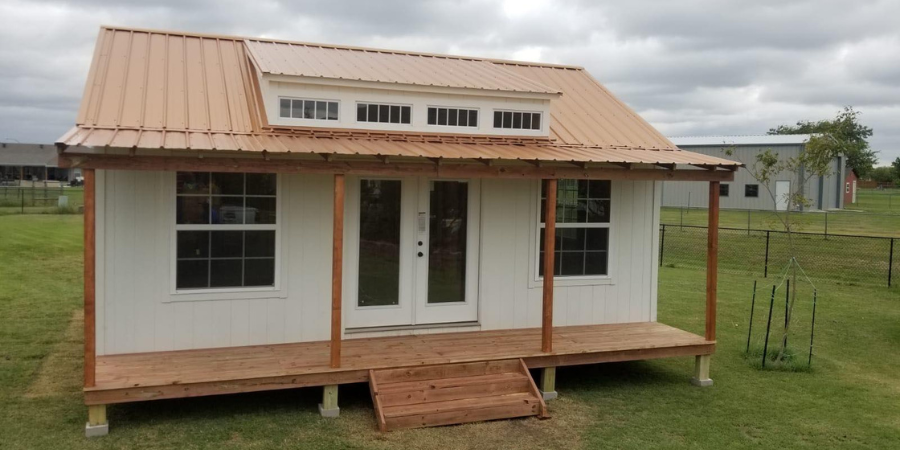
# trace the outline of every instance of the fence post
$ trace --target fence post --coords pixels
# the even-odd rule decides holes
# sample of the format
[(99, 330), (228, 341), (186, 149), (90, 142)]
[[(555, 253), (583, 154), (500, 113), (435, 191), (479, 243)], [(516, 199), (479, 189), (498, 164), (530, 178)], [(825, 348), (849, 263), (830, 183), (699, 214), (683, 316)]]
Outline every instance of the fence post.
[(891, 238), (889, 258), (888, 271), (888, 287), (891, 287), (892, 283), (893, 256), (894, 254), (894, 245), (895, 239)]
[(765, 253), (764, 274), (764, 278), (767, 278), (768, 266), (769, 254), (770, 234), (770, 230), (766, 230), (766, 242)]
[(680, 210), (680, 231), (683, 231), (683, 221), (684, 211), (684, 207), (681, 207)]
[(747, 233), (748, 237), (750, 236), (751, 224), (751, 212), (748, 208), (747, 213)]
[(665, 244), (665, 235), (666, 225), (662, 223), (662, 226), (660, 244), (659, 266), (662, 267), (663, 263), (664, 252)]
[(828, 234), (828, 213), (826, 210), (825, 215), (825, 224), (824, 235), (826, 240), (827, 240)]

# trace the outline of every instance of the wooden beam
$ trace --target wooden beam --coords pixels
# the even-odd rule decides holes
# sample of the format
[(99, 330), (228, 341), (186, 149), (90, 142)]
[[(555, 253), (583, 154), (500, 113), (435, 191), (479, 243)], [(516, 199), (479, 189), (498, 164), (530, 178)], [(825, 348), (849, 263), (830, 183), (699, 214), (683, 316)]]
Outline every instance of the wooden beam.
[(553, 303), (553, 284), (554, 268), (556, 207), (557, 199), (557, 179), (547, 179), (545, 183), (546, 187), (545, 226), (544, 233), (544, 257), (542, 315), (542, 352), (552, 352)]
[(95, 387), (96, 371), (96, 334), (95, 329), (96, 325), (95, 290), (95, 269), (96, 257), (95, 253), (96, 201), (95, 173), (94, 169), (86, 169), (82, 171), (84, 182), (83, 192), (84, 198), (84, 235), (83, 239), (84, 257), (84, 291), (83, 295), (84, 309), (84, 387)]
[(720, 183), (716, 181), (711, 181), (709, 186), (708, 229), (707, 262), (706, 297), (706, 319), (705, 338), (709, 341), (714, 341), (716, 334), (717, 279), (718, 257), (718, 250)]
[(333, 233), (332, 276), (332, 302), (331, 325), (331, 349), (330, 364), (332, 368), (340, 368), (342, 324), (342, 282), (344, 207), (345, 176), (341, 174), (334, 174)]
[(503, 165), (498, 161), (490, 166), (477, 163), (448, 162), (444, 159), (441, 164), (408, 162), (398, 163), (385, 163), (373, 161), (345, 160), (330, 161), (303, 159), (281, 158), (266, 160), (259, 158), (205, 157), (137, 156), (82, 154), (59, 155), (59, 165), (63, 168), (83, 168), (127, 170), (183, 171), (241, 172), (258, 173), (311, 173), (332, 174), (336, 173), (375, 176), (426, 176), (442, 178), (453, 178), (578, 179), (681, 181), (734, 181), (734, 172), (726, 170), (715, 170), (685, 169), (681, 170), (635, 169), (628, 170), (603, 167), (576, 168), (568, 165), (558, 166), (542, 164), (534, 165)]

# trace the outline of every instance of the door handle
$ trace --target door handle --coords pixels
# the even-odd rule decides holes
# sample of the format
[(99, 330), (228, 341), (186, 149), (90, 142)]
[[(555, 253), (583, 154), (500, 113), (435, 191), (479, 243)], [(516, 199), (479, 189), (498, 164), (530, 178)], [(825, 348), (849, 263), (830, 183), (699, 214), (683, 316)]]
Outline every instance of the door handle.
[(424, 253), (422, 252), (418, 252), (418, 257), (423, 257), (424, 255)]

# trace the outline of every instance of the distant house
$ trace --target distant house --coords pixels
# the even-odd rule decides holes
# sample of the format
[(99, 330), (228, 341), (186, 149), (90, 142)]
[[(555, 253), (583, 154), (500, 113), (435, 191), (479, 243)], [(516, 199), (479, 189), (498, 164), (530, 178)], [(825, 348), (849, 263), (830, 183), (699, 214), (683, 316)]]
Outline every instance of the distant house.
[(41, 185), (46, 181), (55, 183), (62, 182), (69, 182), (80, 174), (80, 169), (58, 168), (57, 147), (51, 144), (0, 143), (0, 185), (15, 186), (29, 186), (37, 182)]
[[(656, 322), (661, 180), (696, 181), (714, 204), (709, 220), (715, 225), (720, 182), (732, 182), (739, 162), (680, 150), (580, 67), (267, 40), (104, 27), (101, 31), (75, 126), (57, 142), (67, 166), (83, 168), (85, 183), (85, 401), (89, 407), (88, 435), (107, 432), (106, 404), (316, 386), (323, 387), (321, 414), (337, 416), (338, 384), (369, 382), (381, 430), (546, 414), (545, 398), (553, 398), (556, 366), (669, 357), (695, 357), (694, 384), (708, 387), (710, 356), (715, 348), (717, 226), (710, 226), (706, 292), (697, 292), (697, 303), (706, 302), (706, 329), (701, 336)], [(542, 369), (539, 392), (527, 369)], [(473, 381), (460, 387), (451, 378), (466, 375)]]
[[(809, 140), (810, 135), (756, 135), (752, 136), (716, 136), (670, 137), (671, 141), (680, 148), (694, 152), (729, 159), (743, 163), (746, 167), (736, 172), (734, 182), (721, 183), (721, 208), (732, 209), (771, 210), (776, 207), (776, 202), (749, 172), (756, 160), (757, 155), (769, 149), (775, 151), (783, 158), (797, 156)], [(832, 163), (833, 170), (829, 176), (811, 178), (802, 189), (809, 201), (812, 209), (823, 210), (844, 208), (845, 157), (839, 155)], [(663, 192), (662, 207), (707, 207), (706, 192), (695, 184), (676, 181), (665, 181)], [(795, 191), (802, 175), (783, 172), (775, 177), (770, 187), (777, 200), (777, 210), (787, 209), (787, 202), (783, 194)], [(728, 150), (732, 151), (731, 155), (726, 154)]]
[(844, 205), (854, 204), (857, 203), (857, 192), (859, 177), (857, 172), (854, 168), (847, 171), (844, 186)]

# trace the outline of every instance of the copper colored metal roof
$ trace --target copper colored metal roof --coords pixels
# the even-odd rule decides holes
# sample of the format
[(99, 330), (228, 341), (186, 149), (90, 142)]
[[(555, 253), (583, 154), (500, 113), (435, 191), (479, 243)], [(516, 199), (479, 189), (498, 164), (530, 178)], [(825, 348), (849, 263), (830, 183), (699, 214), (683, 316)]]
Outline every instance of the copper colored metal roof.
[(560, 91), (511, 72), (501, 66), (485, 60), (412, 54), (379, 50), (366, 50), (255, 40), (246, 40), (247, 47), (262, 72), (272, 74), (428, 86), (489, 90), (524, 93), (559, 94)]
[[(206, 150), (398, 156), (625, 163), (717, 165), (733, 167), (741, 164), (723, 159), (680, 150), (580, 68), (574, 67), (323, 46), (297, 45), (240, 38), (103, 27), (100, 33), (75, 127), (59, 139), (59, 145), (145, 149)], [(273, 70), (274, 63), (259, 54), (262, 47), (280, 52), (301, 50), (320, 57), (316, 70), (353, 74), (353, 64), (368, 61), (382, 80), (416, 77), (416, 81), (427, 80), (425, 72), (403, 73), (405, 68), (437, 67), (445, 64), (468, 71), (466, 77), (437, 78), (435, 83), (471, 83), (483, 89), (501, 85), (508, 89), (546, 89), (564, 94), (551, 100), (550, 138), (484, 136), (311, 129), (272, 129), (265, 120), (257, 70)]]

